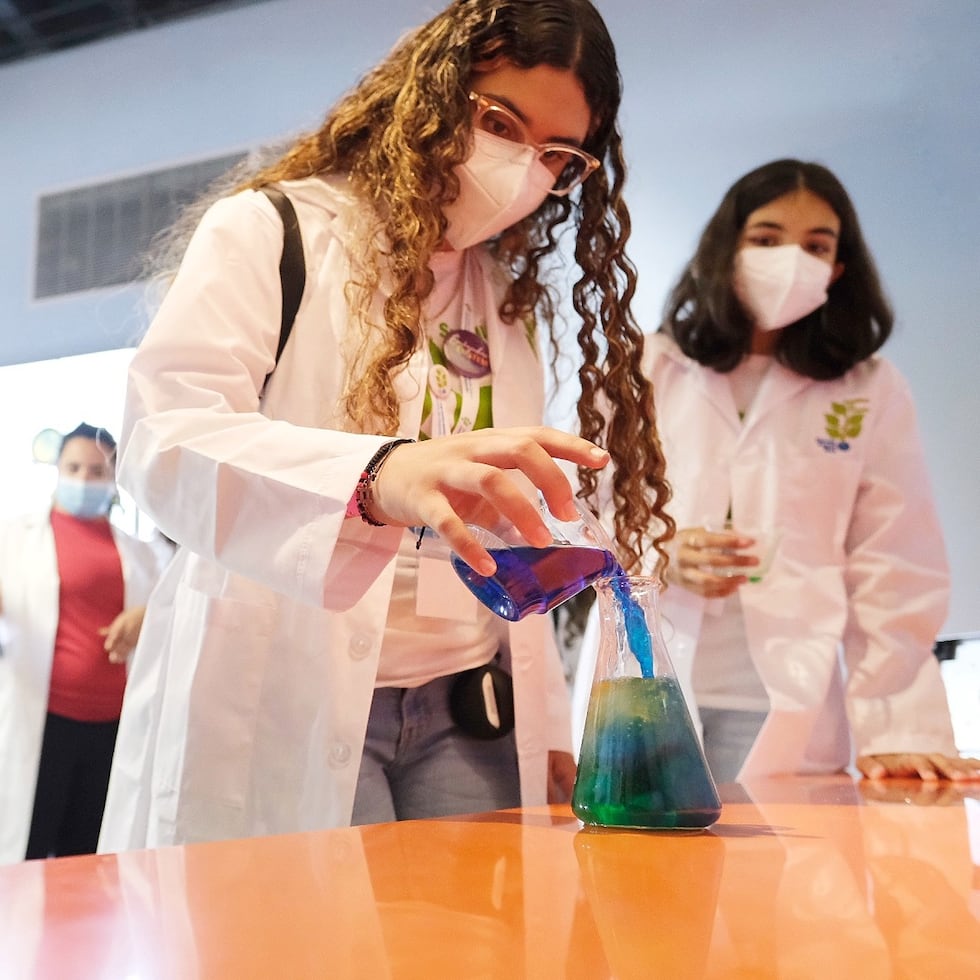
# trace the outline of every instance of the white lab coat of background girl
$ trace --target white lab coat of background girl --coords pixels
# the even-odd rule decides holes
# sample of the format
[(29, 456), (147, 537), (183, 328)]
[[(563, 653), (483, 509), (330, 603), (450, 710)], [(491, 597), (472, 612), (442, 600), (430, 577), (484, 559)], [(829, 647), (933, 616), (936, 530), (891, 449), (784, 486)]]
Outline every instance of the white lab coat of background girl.
[[(59, 579), (54, 537), (47, 512), (7, 522), (0, 527), (0, 591), (2, 595), (2, 652), (0, 656), (0, 865), (23, 860), (27, 845), (48, 702), (49, 683), (59, 614)], [(124, 608), (144, 605), (159, 576), (160, 561), (154, 547), (113, 528), (113, 535), (121, 560), (124, 585)]]
[[(351, 330), (345, 283), (358, 274), (349, 257), (358, 207), (341, 182), (315, 179), (285, 184), (299, 215), (308, 279), (293, 333), (257, 411), (255, 399), (278, 339), (281, 299), (277, 268), (283, 240), (282, 222), (263, 195), (250, 191), (216, 204), (191, 241), (180, 273), (132, 364), (119, 480), (182, 545), (146, 615), (123, 712), (100, 847), (101, 851), (339, 826), (349, 824), (402, 528), (370, 528), (344, 511), (365, 462), (389, 437), (349, 433), (341, 408)], [(548, 749), (570, 751), (567, 693), (548, 618), (535, 616), (501, 631), (514, 678), (516, 726), (523, 804), (545, 803)], [(493, 380), (494, 427), (539, 423), (543, 405), (543, 366), (524, 325), (499, 322), (490, 260), (471, 249), (477, 272), (468, 286), (487, 320), (491, 365), (507, 365)], [(397, 378), (402, 437), (418, 437), (430, 362), (421, 349)]]
[[(748, 648), (770, 702), (769, 714), (738, 776), (833, 771), (848, 766), (856, 755), (912, 751), (956, 754), (943, 681), (931, 648), (946, 615), (949, 588), (947, 565), (908, 386), (891, 363), (878, 356), (861, 363), (837, 381), (815, 381), (773, 362), (744, 421), (739, 419), (728, 378), (685, 357), (671, 339), (659, 333), (648, 336), (644, 370), (654, 383), (659, 428), (674, 496), (669, 509), (679, 528), (723, 523), (730, 505), (734, 527), (778, 528), (782, 533), (773, 565), (762, 580), (739, 588)], [(696, 723), (698, 716), (691, 683), (693, 659), (703, 620), (713, 602), (675, 584), (666, 588), (661, 604), (670, 654)], [(576, 730), (582, 725), (597, 635), (593, 610), (576, 683)], [(859, 432), (846, 440), (828, 434), (828, 419), (841, 405), (862, 415)]]

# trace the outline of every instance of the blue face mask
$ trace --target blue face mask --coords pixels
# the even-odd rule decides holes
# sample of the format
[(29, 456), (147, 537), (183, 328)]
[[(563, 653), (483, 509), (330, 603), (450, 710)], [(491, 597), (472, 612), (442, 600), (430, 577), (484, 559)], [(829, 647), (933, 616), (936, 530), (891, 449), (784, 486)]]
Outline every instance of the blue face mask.
[(105, 516), (108, 512), (115, 496), (115, 484), (111, 481), (85, 481), (63, 476), (58, 479), (54, 497), (59, 508), (76, 517), (90, 519)]

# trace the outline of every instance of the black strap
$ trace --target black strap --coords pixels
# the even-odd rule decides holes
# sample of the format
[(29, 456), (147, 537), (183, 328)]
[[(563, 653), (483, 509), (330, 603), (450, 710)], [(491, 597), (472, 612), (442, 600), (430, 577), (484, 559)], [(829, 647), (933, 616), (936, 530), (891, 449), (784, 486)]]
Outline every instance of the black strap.
[[(275, 187), (268, 185), (260, 188), (275, 207), (283, 222), (284, 232), (283, 248), (279, 266), (282, 294), (282, 307), (280, 336), (275, 360), (277, 365), (287, 343), (304, 292), (306, 275), (301, 233), (295, 210), (288, 196)], [(271, 376), (271, 372), (266, 378), (266, 384)]]

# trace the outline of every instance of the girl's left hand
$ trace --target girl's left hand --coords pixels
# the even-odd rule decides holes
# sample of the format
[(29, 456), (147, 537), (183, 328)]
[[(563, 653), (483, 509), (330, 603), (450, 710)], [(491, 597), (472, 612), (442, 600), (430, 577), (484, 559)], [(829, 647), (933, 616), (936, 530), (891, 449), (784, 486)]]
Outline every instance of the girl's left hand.
[[(704, 598), (723, 598), (731, 594), (748, 581), (747, 575), (759, 561), (751, 555), (740, 553), (740, 549), (748, 547), (754, 543), (752, 538), (743, 536), (735, 531), (714, 531), (701, 526), (678, 529), (671, 546), (674, 556), (667, 568), (668, 580)], [(718, 574), (718, 568), (724, 569), (727, 574)], [(744, 569), (745, 574), (734, 574)]]
[(145, 612), (145, 605), (125, 610), (118, 615), (108, 627), (101, 627), (98, 634), (105, 637), (104, 646), (110, 663), (124, 663), (136, 645), (141, 628)]
[(892, 753), (857, 757), (856, 766), (864, 777), (873, 780), (892, 778), (917, 778), (927, 781), (936, 781), (944, 779), (960, 781), (980, 780), (980, 758), (949, 756), (938, 753)]

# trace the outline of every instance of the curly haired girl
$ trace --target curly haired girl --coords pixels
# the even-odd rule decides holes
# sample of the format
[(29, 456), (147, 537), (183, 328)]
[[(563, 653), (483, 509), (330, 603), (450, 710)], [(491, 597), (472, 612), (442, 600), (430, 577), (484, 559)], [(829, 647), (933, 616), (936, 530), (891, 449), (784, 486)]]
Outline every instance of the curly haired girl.
[[(575, 493), (594, 504), (599, 471), (609, 463), (619, 557), (627, 568), (672, 532), (650, 386), (639, 369), (642, 338), (629, 310), (636, 274), (624, 251), (631, 224), (622, 194), (625, 170), (617, 117), (621, 86), (613, 45), (600, 15), (588, 0), (458, 0), (405, 38), (331, 109), (323, 124), (196, 215), (191, 239), (174, 230), (182, 258), (131, 368), (119, 481), (182, 548), (151, 608), (134, 666), (101, 845), (107, 849), (475, 811), (568, 798), (574, 773), (566, 691), (548, 616), (504, 625), (463, 590), (445, 563), (418, 553), (410, 527), (431, 526), (461, 558), (486, 575), (495, 563), (467, 526), (509, 521), (531, 546), (551, 541), (528, 489), (537, 488), (558, 517), (573, 517)], [(544, 370), (537, 329), (546, 326), (555, 368), (562, 290), (569, 288), (582, 355), (580, 437), (543, 426)], [(279, 272), (284, 227), (264, 191), (271, 185), (289, 197), (302, 235), (307, 282), (289, 341), (277, 363), (282, 303)], [(485, 670), (494, 703), (464, 704), (461, 681)], [(578, 468), (581, 488), (574, 489), (559, 461)]]

